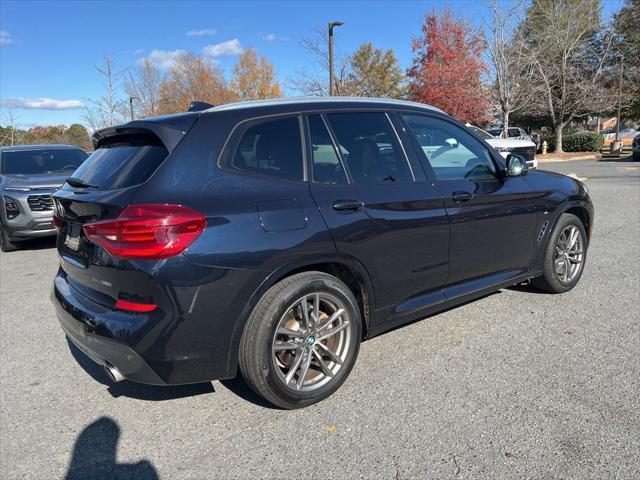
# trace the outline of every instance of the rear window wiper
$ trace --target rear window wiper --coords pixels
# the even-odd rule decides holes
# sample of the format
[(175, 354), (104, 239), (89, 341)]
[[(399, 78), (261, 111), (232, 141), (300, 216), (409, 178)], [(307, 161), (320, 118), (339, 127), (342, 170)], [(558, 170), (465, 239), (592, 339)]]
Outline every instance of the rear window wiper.
[(73, 177), (68, 177), (65, 182), (74, 187), (81, 188), (98, 188), (98, 186), (96, 185), (90, 184), (81, 179)]

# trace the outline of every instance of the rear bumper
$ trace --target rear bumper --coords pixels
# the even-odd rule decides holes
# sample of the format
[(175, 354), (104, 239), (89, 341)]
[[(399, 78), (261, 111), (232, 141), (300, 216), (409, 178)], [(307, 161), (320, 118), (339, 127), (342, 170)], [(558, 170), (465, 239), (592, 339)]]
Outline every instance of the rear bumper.
[(95, 362), (103, 366), (113, 366), (127, 379), (136, 382), (155, 385), (163, 385), (167, 384), (147, 363), (134, 349), (127, 345), (99, 334), (96, 327), (99, 323), (95, 319), (108, 313), (104, 308), (74, 292), (63, 277), (59, 275), (55, 280), (51, 298), (60, 324), (67, 337), (82, 351)]

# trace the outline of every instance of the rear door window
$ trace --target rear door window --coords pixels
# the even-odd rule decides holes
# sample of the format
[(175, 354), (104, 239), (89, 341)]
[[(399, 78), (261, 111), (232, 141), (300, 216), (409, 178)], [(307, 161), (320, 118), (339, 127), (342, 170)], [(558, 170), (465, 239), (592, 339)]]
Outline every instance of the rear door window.
[(302, 180), (304, 171), (299, 119), (297, 116), (271, 120), (264, 120), (248, 123), (243, 132), (231, 159), (230, 166), (234, 169), (286, 180)]
[(313, 181), (321, 183), (347, 183), (347, 179), (339, 157), (336, 151), (330, 135), (324, 122), (321, 115), (313, 114), (308, 117), (310, 140), (312, 151), (313, 175)]
[(346, 164), (354, 183), (393, 183), (414, 181), (411, 171), (392, 126), (386, 114), (382, 112), (355, 112), (353, 113), (329, 113), (327, 117), (337, 140), (340, 153)]
[(109, 190), (125, 188), (143, 183), (155, 172), (168, 155), (168, 150), (157, 141), (138, 141), (123, 142), (99, 148), (89, 156), (85, 162), (74, 172), (73, 177), (78, 179), (101, 190)]

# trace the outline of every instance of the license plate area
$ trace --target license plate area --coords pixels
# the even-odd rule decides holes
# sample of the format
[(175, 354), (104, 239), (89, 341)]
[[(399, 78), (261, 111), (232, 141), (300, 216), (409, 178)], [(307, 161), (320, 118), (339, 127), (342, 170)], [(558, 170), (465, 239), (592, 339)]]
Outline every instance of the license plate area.
[(68, 224), (66, 231), (66, 236), (64, 241), (64, 245), (70, 249), (74, 251), (79, 251), (80, 239), (81, 225), (77, 224)]

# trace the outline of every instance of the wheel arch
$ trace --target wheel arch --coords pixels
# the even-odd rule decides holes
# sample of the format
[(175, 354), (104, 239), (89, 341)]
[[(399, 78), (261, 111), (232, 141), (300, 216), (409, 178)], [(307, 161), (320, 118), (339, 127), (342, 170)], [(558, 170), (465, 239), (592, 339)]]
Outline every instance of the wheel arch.
[(371, 318), (375, 309), (374, 293), (370, 275), (364, 266), (354, 258), (342, 255), (325, 256), (301, 259), (284, 265), (271, 272), (251, 296), (241, 313), (233, 331), (227, 364), (228, 377), (233, 377), (237, 371), (240, 340), (246, 324), (253, 310), (259, 301), (268, 290), (277, 283), (289, 276), (307, 271), (320, 271), (337, 277), (349, 287), (358, 302), (362, 319), (362, 334), (364, 339), (368, 336)]
[(579, 218), (584, 226), (587, 237), (587, 243), (590, 243), (593, 223), (592, 213), (585, 202), (571, 202), (564, 205), (559, 212), (554, 222), (554, 228), (562, 214), (567, 213), (572, 214)]

